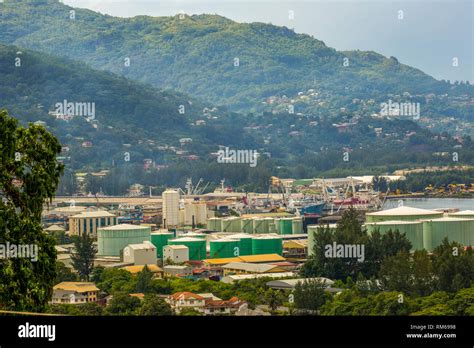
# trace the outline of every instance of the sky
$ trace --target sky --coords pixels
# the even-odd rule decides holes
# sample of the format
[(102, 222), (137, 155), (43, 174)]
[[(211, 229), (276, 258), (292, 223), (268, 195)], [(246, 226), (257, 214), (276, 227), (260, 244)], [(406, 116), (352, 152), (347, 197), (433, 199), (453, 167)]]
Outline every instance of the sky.
[(474, 0), (413, 0), (409, 1), (387, 0), (298, 0), (294, 1), (280, 0), (118, 0), (63, 0), (69, 6), (85, 8), (118, 17), (130, 17), (138, 15), (169, 16), (183, 12), (187, 14), (218, 14), (239, 22), (263, 22), (292, 28), (297, 32), (311, 35), (338, 50), (368, 50), (395, 57), (402, 63), (415, 67), (438, 79), (465, 81), (474, 82)]

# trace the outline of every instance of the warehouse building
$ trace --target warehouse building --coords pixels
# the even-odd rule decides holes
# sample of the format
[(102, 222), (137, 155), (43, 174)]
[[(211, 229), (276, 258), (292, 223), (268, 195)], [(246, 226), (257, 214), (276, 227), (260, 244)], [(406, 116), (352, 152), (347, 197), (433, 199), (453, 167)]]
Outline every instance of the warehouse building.
[(281, 273), (287, 271), (283, 268), (275, 265), (269, 264), (256, 264), (241, 262), (232, 262), (223, 266), (224, 276), (230, 275), (247, 274), (253, 274), (276, 273)]
[(189, 261), (189, 249), (187, 246), (183, 245), (168, 245), (164, 247), (163, 248), (163, 257), (164, 263), (169, 263), (167, 262), (171, 261), (174, 263), (181, 263)]

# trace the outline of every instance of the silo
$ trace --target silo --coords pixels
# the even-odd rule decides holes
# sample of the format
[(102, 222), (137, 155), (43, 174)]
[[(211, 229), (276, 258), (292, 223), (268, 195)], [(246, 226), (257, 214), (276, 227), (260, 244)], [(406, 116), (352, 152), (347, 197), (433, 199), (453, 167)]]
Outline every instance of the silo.
[(308, 257), (314, 255), (315, 237), (315, 235), (324, 230), (328, 228), (329, 228), (330, 231), (335, 231), (336, 227), (337, 229), (337, 224), (328, 224), (324, 225), (308, 225), (307, 227), (308, 241)]
[(279, 224), (279, 234), (292, 234), (293, 228), (293, 218), (281, 218)]
[(245, 233), (252, 234), (253, 232), (253, 219), (251, 218), (243, 218), (241, 222), (242, 228), (242, 232)]
[(282, 238), (278, 236), (265, 235), (267, 236), (262, 236), (256, 237), (252, 239), (252, 255), (271, 254), (277, 254), (282, 255), (283, 247)]
[(401, 233), (405, 233), (407, 239), (411, 242), (412, 246), (412, 250), (419, 250), (423, 249), (423, 223), (420, 221), (380, 221), (382, 222), (370, 223), (366, 223), (365, 226), (369, 234), (370, 234), (377, 230), (382, 234), (386, 233), (391, 230), (394, 232), (397, 230)]
[(302, 218), (298, 217), (294, 217), (292, 223), (292, 234), (302, 234), (303, 232), (303, 222)]
[(206, 240), (197, 238), (186, 237), (184, 238), (177, 238), (168, 241), (169, 245), (186, 245), (189, 249), (189, 260), (202, 260), (206, 258)]
[(226, 238), (227, 239), (222, 239), (210, 241), (210, 258), (231, 258), (240, 256), (240, 244), (238, 239), (234, 239)]
[(238, 233), (240, 234), (236, 234), (228, 236), (230, 239), (238, 239), (239, 241), (239, 256), (253, 255), (252, 254), (252, 236), (249, 235), (244, 233)]
[(175, 190), (167, 189), (162, 194), (162, 201), (163, 207), (162, 211), (163, 219), (163, 223), (167, 225), (164, 227), (173, 226), (177, 226), (179, 223), (179, 196), (180, 198), (179, 192)]
[(156, 247), (157, 258), (162, 258), (163, 256), (163, 247), (167, 245), (168, 245), (168, 241), (173, 238), (174, 238), (174, 234), (171, 232), (153, 232), (155, 233), (151, 233), (151, 240), (152, 244)]
[(384, 221), (414, 221), (422, 219), (434, 219), (443, 217), (443, 212), (422, 209), (410, 207), (403, 206), (395, 208), (366, 214), (366, 223)]
[(442, 218), (427, 220), (423, 220), (423, 245), (426, 250), (431, 251), (441, 244), (443, 239), (447, 237), (449, 241), (454, 241), (466, 246), (471, 246), (474, 242), (474, 219), (446, 217), (447, 218)]
[(145, 241), (150, 241), (151, 228), (148, 226), (142, 226), (127, 224), (121, 224), (117, 225), (102, 228), (98, 228), (97, 232), (98, 234), (98, 255), (103, 256), (120, 256), (120, 252), (129, 244), (139, 244)]

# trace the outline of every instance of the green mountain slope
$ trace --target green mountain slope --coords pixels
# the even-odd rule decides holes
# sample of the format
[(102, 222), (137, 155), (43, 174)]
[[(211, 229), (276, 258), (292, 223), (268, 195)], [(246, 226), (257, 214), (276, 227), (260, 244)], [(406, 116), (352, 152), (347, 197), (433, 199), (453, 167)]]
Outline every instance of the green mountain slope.
[[(203, 106), (201, 102), (183, 94), (158, 90), (150, 86), (131, 81), (108, 72), (96, 71), (81, 63), (11, 46), (0, 45), (0, 108), (6, 108), (23, 123), (41, 121), (57, 135), (62, 143), (71, 147), (71, 152), (64, 155), (71, 158), (69, 165), (75, 168), (82, 168), (88, 164), (93, 168), (110, 166), (112, 161), (123, 161), (125, 152), (131, 153), (131, 162), (139, 162), (146, 158), (157, 160), (164, 159), (165, 154), (157, 154), (158, 146), (168, 146), (180, 148), (179, 138), (192, 137), (197, 145), (191, 144), (184, 149), (190, 154), (215, 150), (216, 138), (213, 126), (204, 126), (199, 130), (194, 129), (193, 122), (202, 116)], [(86, 113), (86, 107), (74, 109), (70, 113), (60, 109), (57, 104), (63, 104), (68, 103), (85, 103), (89, 106), (89, 111), (94, 111), (93, 118)], [(239, 139), (228, 137), (227, 141), (235, 146), (251, 140), (244, 136)], [(54, 114), (58, 109), (61, 113), (74, 115), (73, 120), (58, 119)], [(239, 127), (229, 127), (223, 126), (220, 133), (225, 134), (238, 131)], [(92, 142), (92, 148), (83, 147), (82, 143), (88, 141)]]
[[(399, 63), (395, 58), (387, 58), (377, 53), (360, 51), (340, 52), (328, 47), (321, 41), (307, 35), (297, 34), (288, 28), (259, 23), (241, 24), (216, 15), (197, 15), (193, 16), (117, 18), (82, 9), (76, 9), (54, 2), (38, 2), (10, 1), (0, 5), (0, 41), (83, 61), (95, 68), (106, 70), (159, 87), (164, 87), (186, 92), (216, 104), (226, 105), (236, 110), (261, 110), (264, 99), (270, 96), (295, 95), (300, 91), (310, 88), (316, 88), (336, 97), (337, 105), (341, 106), (355, 98), (370, 98), (380, 101), (387, 100), (387, 94), (465, 93), (474, 91), (471, 86), (452, 86), (434, 79), (421, 71)], [(130, 66), (125, 66), (126, 58), (130, 59)], [(315, 110), (307, 107), (304, 112), (310, 112)]]

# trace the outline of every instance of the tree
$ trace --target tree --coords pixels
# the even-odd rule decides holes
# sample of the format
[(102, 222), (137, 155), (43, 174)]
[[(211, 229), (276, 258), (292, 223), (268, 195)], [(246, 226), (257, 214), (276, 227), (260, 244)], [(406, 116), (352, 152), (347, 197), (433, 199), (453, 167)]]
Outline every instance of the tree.
[(433, 250), (434, 260), (433, 267), (436, 275), (439, 281), (439, 289), (443, 291), (452, 292), (456, 292), (462, 288), (470, 287), (473, 282), (474, 284), (474, 253), (472, 249), (464, 250), (460, 244), (455, 242), (449, 242), (447, 238), (445, 238), (440, 245)]
[(281, 292), (273, 290), (274, 289), (269, 288), (265, 293), (265, 302), (267, 303), (273, 313), (280, 305), (282, 305), (284, 301), (284, 297), (282, 296)]
[(78, 278), (77, 274), (73, 273), (71, 269), (65, 266), (63, 262), (57, 261), (56, 264), (56, 271), (57, 275), (56, 277), (55, 284), (56, 284), (67, 281), (76, 281), (79, 279)]
[(94, 266), (94, 259), (97, 249), (93, 242), (93, 240), (87, 233), (83, 233), (82, 235), (74, 239), (75, 250), (71, 257), (73, 268), (78, 272), (79, 276), (82, 280), (88, 281)]
[(18, 125), (18, 121), (9, 116), (7, 110), (0, 110), (0, 242), (15, 245), (26, 245), (37, 252), (37, 257), (13, 257), (2, 260), (0, 270), (0, 307), (8, 309), (38, 311), (43, 311), (52, 296), (52, 289), (56, 276), (56, 252), (54, 248), (54, 240), (43, 231), (41, 224), (41, 215), (44, 203), (53, 198), (63, 169), (62, 165), (56, 161), (56, 156), (61, 152), (61, 147), (57, 139), (43, 127), (34, 125), (25, 128)]
[(294, 304), (295, 308), (303, 310), (316, 311), (320, 309), (326, 302), (331, 296), (325, 291), (326, 285), (321, 281), (312, 279), (310, 280), (306, 280), (302, 282), (298, 282), (295, 286), (293, 294), (294, 298)]
[(89, 316), (99, 316), (103, 315), (103, 307), (98, 304), (99, 303), (97, 303), (91, 302), (83, 304), (75, 305), (77, 308), (78, 315)]
[(141, 304), (140, 300), (136, 297), (128, 295), (130, 294), (119, 293), (114, 295), (110, 303), (106, 309), (106, 313), (110, 315), (135, 315)]
[(405, 252), (401, 252), (396, 255), (385, 258), (381, 266), (379, 277), (382, 289), (386, 291), (398, 291), (406, 293), (411, 292), (413, 279), (411, 269), (410, 254)]
[(137, 276), (136, 291), (140, 293), (148, 293), (152, 287), (152, 284), (153, 274), (146, 265), (145, 265), (142, 270), (142, 271), (137, 274)]
[(169, 304), (165, 302), (166, 301), (155, 294), (147, 294), (144, 299), (139, 314), (143, 316), (169, 316), (174, 314)]

